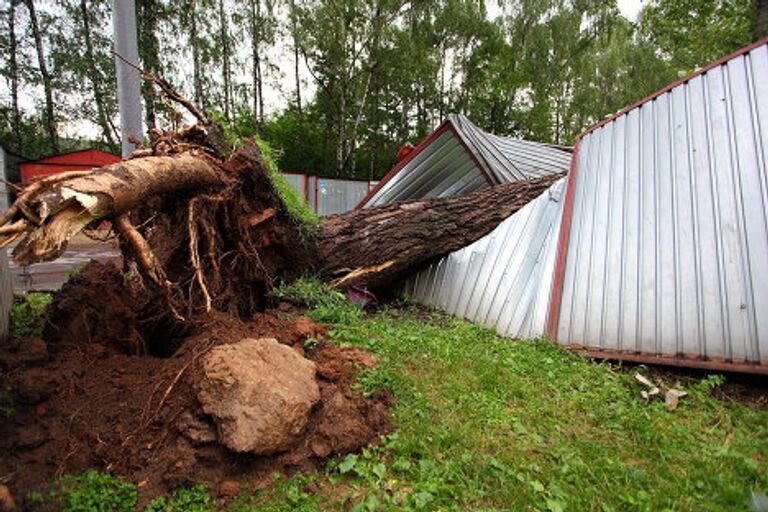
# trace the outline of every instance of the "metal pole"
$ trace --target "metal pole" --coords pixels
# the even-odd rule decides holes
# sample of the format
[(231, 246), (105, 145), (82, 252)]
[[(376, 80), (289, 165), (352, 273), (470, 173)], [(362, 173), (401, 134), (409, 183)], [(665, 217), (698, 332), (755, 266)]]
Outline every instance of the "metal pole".
[[(116, 56), (115, 61), (116, 68), (123, 158), (128, 158), (137, 147), (128, 139), (141, 141), (143, 136), (142, 123), (142, 109), (140, 87), (141, 78), (137, 70), (128, 65)], [(113, 30), (114, 49), (116, 53), (132, 63), (139, 63), (137, 39), (135, 0), (112, 0)]]

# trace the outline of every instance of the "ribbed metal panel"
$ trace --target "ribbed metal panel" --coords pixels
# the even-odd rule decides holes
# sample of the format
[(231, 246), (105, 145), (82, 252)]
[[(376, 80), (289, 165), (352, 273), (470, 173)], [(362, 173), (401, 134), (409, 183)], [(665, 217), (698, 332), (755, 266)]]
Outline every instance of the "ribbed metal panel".
[(762, 45), (700, 74), (586, 134), (580, 142), (568, 248), (556, 334), (558, 343), (583, 345), (591, 348), (729, 361), (768, 364), (768, 174), (765, 167), (768, 154), (768, 47)]
[(319, 177), (311, 175), (307, 176), (308, 198), (308, 203), (313, 212), (317, 213), (318, 209), (318, 197), (317, 190)]
[(488, 185), (489, 180), (494, 183), (504, 183), (566, 172), (571, 156), (569, 152), (545, 144), (496, 136), (482, 131), (462, 115), (450, 114), (447, 120), (450, 126), (416, 154), (371, 197), (364, 206), (369, 207), (398, 201), (466, 194)]
[(316, 183), (317, 189), (317, 207), (316, 212), (320, 215), (328, 215), (346, 212), (352, 210), (368, 192), (369, 186), (368, 181), (360, 181), (318, 178)]
[(305, 194), (307, 193), (306, 184), (307, 176), (303, 174), (283, 173), (283, 176), (288, 183), (293, 187), (297, 194), (300, 199), (306, 200)]
[(564, 179), (560, 179), (546, 192), (500, 224), (494, 231), (474, 243), (435, 262), (408, 280), (404, 286), (405, 293), (420, 302), (436, 306), (454, 315), (481, 323), (494, 329), (502, 335), (517, 338), (535, 338), (544, 334), (562, 207), (561, 197), (564, 189)]
[(382, 187), (368, 202), (366, 206), (374, 206), (402, 200), (412, 200), (433, 197), (441, 197), (472, 192), (488, 184), (472, 158), (466, 151), (454, 131), (448, 130), (439, 136), (428, 146), (421, 151), (395, 176), (386, 183)]
[(569, 166), (571, 158), (571, 152), (541, 143), (498, 136), (482, 131), (465, 117), (460, 115), (451, 115), (450, 119), (469, 147), (477, 156), (497, 182), (501, 183), (534, 178), (565, 172)]

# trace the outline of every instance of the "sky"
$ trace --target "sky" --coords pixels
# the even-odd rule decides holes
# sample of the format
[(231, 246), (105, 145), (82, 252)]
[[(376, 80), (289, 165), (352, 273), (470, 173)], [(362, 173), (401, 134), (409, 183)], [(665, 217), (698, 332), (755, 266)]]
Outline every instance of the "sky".
[(642, 0), (618, 0), (618, 6), (623, 16), (631, 20), (631, 21), (635, 21), (639, 12), (643, 5)]

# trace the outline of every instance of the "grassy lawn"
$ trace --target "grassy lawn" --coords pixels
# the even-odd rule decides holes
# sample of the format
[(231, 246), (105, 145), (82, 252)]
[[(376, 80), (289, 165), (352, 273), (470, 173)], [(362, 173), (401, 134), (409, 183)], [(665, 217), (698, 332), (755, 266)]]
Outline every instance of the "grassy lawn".
[[(397, 400), (393, 413), (394, 431), (376, 447), (331, 461), (321, 474), (278, 479), (276, 486), (259, 494), (239, 497), (231, 511), (388, 510), (584, 510), (607, 511), (644, 510), (750, 510), (760, 506), (768, 489), (768, 413), (711, 397), (709, 391), (723, 381), (716, 375), (684, 388), (689, 394), (675, 411), (666, 411), (661, 401), (645, 403), (631, 373), (582, 359), (544, 341), (512, 341), (496, 336), (492, 331), (437, 313), (405, 305), (365, 317), (334, 298), (320, 299), (310, 316), (334, 323), (331, 332), (334, 343), (362, 347), (378, 355), (379, 368), (361, 377), (360, 388), (368, 392), (383, 386), (391, 389)], [(152, 510), (209, 510), (206, 492), (183, 494), (183, 502), (165, 501)]]

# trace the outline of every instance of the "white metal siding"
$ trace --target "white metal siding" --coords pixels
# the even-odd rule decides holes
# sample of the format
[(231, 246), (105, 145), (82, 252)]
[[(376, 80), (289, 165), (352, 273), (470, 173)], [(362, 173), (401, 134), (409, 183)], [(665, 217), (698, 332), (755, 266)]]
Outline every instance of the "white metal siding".
[(484, 132), (462, 115), (450, 114), (447, 121), (452, 127), (438, 136), (427, 146), (422, 149), (370, 198), (364, 206), (369, 207), (400, 201), (465, 194), (487, 186), (489, 180), (495, 183), (505, 183), (567, 172), (571, 156), (569, 152), (540, 143), (497, 136)]
[(548, 145), (536, 142), (499, 136), (485, 132), (473, 124), (466, 117), (459, 115), (451, 115), (450, 119), (468, 146), (487, 169), (497, 183), (505, 183), (520, 180), (530, 179), (565, 172), (570, 165), (571, 153)]
[(305, 181), (307, 180), (307, 176), (303, 174), (290, 174), (284, 173), (283, 176), (288, 183), (293, 187), (296, 193), (299, 198), (306, 201), (307, 198), (305, 196), (306, 192), (305, 187)]
[(557, 333), (558, 343), (583, 345), (594, 348), (669, 355), (684, 355), (768, 364), (768, 175), (765, 168), (768, 151), (768, 47), (763, 45), (701, 74), (585, 135), (580, 142), (571, 226)]
[(318, 178), (316, 183), (317, 189), (317, 211), (318, 215), (328, 215), (347, 212), (353, 209), (363, 198), (368, 193), (369, 185), (367, 181), (359, 181)]
[(404, 286), (405, 293), (420, 302), (437, 306), (454, 315), (481, 323), (494, 329), (502, 335), (517, 338), (536, 338), (544, 334), (562, 207), (562, 197), (565, 179), (561, 179), (546, 192), (507, 219), (488, 235), (468, 246), (436, 261), (408, 280)]
[(457, 137), (451, 130), (447, 130), (421, 151), (410, 161), (367, 202), (366, 206), (371, 207), (397, 201), (421, 199), (431, 197), (442, 197), (471, 192), (488, 184), (473, 159), (466, 151)]

